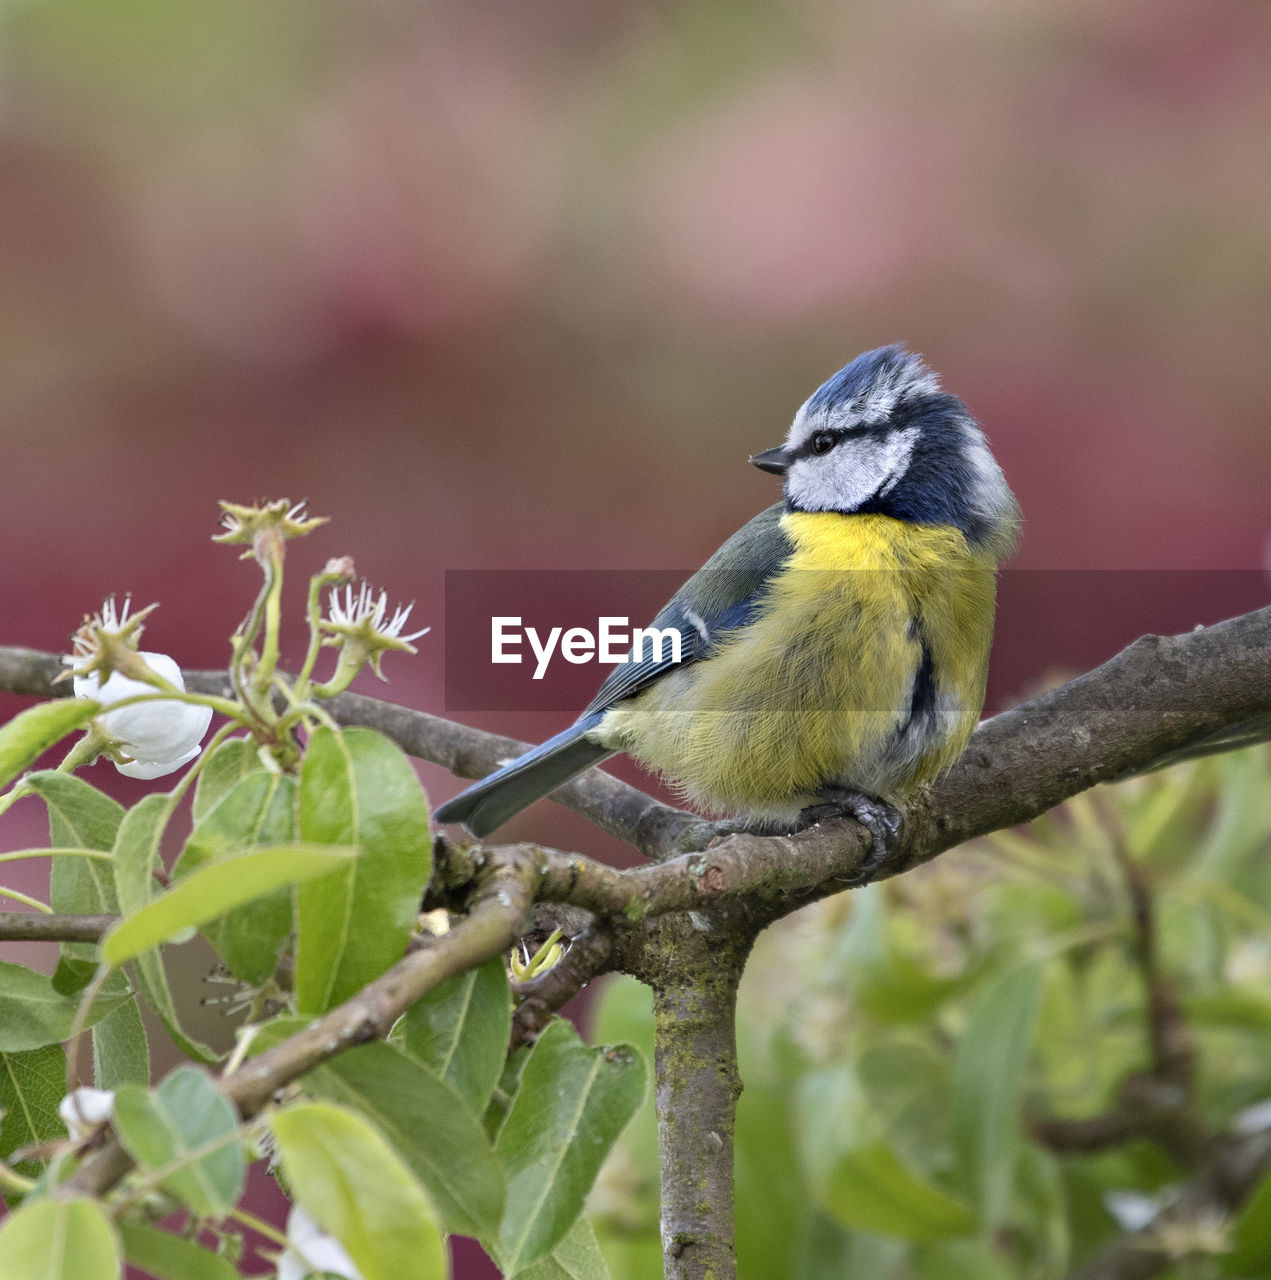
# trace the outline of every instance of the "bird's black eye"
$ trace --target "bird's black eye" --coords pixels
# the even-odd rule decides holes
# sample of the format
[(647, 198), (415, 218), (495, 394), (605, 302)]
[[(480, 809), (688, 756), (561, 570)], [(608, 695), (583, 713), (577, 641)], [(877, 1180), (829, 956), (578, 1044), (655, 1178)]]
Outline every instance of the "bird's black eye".
[(820, 431), (811, 436), (809, 443), (809, 448), (814, 455), (824, 455), (833, 449), (838, 441), (838, 435), (830, 431)]

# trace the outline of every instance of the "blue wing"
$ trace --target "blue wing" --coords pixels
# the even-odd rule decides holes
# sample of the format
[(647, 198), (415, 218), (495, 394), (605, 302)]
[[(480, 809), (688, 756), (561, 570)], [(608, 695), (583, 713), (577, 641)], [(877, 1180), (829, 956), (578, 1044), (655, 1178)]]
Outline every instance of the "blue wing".
[(575, 724), (468, 788), (438, 808), (434, 816), (439, 822), (463, 822), (474, 835), (483, 837), (524, 808), (614, 752), (588, 738), (611, 706), (642, 691), (673, 668), (704, 659), (720, 635), (747, 624), (764, 602), (767, 584), (793, 550), (779, 522), (785, 508), (779, 503), (756, 516), (727, 540), (674, 595), (646, 630), (673, 631), (680, 636), (680, 658), (677, 664), (669, 639), (659, 647), (649, 645), (613, 670)]
[(674, 631), (680, 636), (680, 660), (675, 661), (669, 642), (656, 646), (646, 643), (638, 655), (633, 649), (627, 662), (614, 668), (583, 713), (583, 719), (643, 690), (674, 667), (702, 660), (720, 635), (747, 624), (763, 604), (768, 582), (790, 555), (792, 547), (779, 522), (785, 508), (778, 503), (760, 513), (729, 538), (675, 594), (645, 630)]

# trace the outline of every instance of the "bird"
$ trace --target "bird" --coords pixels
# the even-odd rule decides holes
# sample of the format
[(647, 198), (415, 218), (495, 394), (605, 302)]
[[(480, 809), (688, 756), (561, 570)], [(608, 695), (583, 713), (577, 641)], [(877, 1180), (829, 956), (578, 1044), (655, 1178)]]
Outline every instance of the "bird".
[(751, 464), (783, 479), (783, 498), (743, 525), (676, 591), (651, 624), (678, 633), (680, 653), (649, 645), (613, 669), (575, 723), (439, 806), (436, 821), (463, 823), (478, 840), (582, 771), (622, 751), (661, 777), (691, 806), (757, 832), (789, 831), (840, 813), (857, 819), (871, 836), (860, 879), (878, 870), (898, 833), (904, 801), (951, 766), (964, 750), (982, 712), (995, 611), (997, 566), (1015, 548), (1020, 524), (1018, 504), (980, 426), (962, 401), (946, 391), (922, 357), (897, 344), (862, 353), (824, 382), (797, 410), (784, 443), (750, 457)]

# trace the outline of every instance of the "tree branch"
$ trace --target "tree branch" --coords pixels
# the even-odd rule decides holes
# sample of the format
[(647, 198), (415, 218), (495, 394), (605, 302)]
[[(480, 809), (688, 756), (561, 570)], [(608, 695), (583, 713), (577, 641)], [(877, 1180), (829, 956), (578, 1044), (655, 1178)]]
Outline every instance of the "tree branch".
[(117, 916), (108, 914), (96, 915), (50, 914), (31, 912), (0, 912), (0, 941), (96, 942), (118, 920)]
[[(403, 1011), (447, 978), (466, 971), (509, 949), (525, 926), (531, 906), (532, 871), (526, 863), (493, 871), (473, 901), (469, 915), (447, 933), (412, 952), (350, 999), (316, 1019), (309, 1026), (256, 1058), (249, 1059), (232, 1075), (220, 1079), (218, 1087), (246, 1119), (260, 1111), (280, 1088), (341, 1052), (386, 1034)], [(133, 1166), (118, 1140), (112, 1138), (51, 1194), (58, 1198), (101, 1195), (115, 1185)]]

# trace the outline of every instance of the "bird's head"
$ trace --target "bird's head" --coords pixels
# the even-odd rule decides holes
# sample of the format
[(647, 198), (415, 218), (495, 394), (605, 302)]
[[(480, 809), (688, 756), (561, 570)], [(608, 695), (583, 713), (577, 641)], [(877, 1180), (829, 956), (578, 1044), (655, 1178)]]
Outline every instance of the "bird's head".
[(953, 525), (974, 545), (988, 545), (999, 557), (1013, 546), (1018, 523), (1016, 502), (979, 426), (961, 401), (940, 389), (938, 378), (918, 356), (894, 345), (864, 353), (826, 381), (797, 411), (785, 444), (750, 458), (754, 465), (783, 477), (788, 508), (803, 512), (880, 513), (915, 523)]

